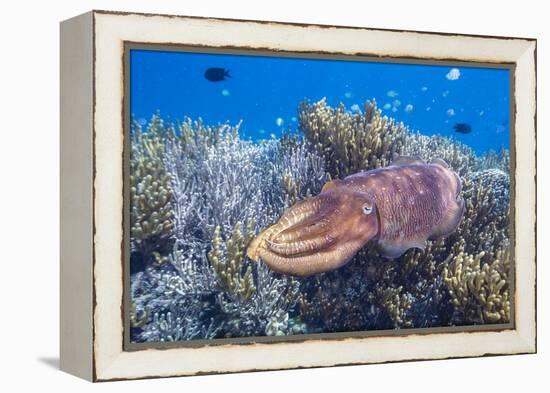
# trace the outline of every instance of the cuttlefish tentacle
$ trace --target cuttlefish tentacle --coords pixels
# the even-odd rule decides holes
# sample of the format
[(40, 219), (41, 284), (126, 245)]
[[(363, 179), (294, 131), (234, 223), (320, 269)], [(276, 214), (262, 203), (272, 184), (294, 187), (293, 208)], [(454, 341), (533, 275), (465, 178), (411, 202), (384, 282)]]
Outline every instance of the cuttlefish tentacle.
[[(273, 270), (282, 273), (297, 276), (308, 276), (332, 270), (345, 264), (354, 256), (357, 250), (350, 245), (344, 245), (339, 247), (318, 251), (312, 254), (302, 254), (290, 257), (278, 254), (268, 247), (262, 250), (262, 260)], [(334, 261), (339, 260), (339, 265), (335, 266)], [(358, 245), (359, 249), (362, 246)]]
[(327, 232), (329, 228), (329, 223), (327, 219), (318, 215), (314, 215), (298, 225), (294, 225), (283, 229), (276, 233), (274, 239), (280, 241), (289, 242), (308, 237), (314, 237)]
[(437, 159), (428, 164), (411, 157), (404, 157), (387, 167), (359, 173), (327, 183), (319, 195), (297, 203), (286, 211), (275, 225), (268, 228), (257, 236), (248, 247), (247, 254), (253, 261), (263, 260), (271, 269), (283, 273), (298, 276), (306, 276), (335, 269), (347, 263), (369, 241), (376, 242), (382, 256), (396, 258), (411, 248), (423, 248), (427, 240), (446, 236), (453, 232), (461, 221), (464, 211), (464, 202), (460, 194), (461, 184), (460, 179), (443, 160)]
[(296, 255), (313, 251), (327, 248), (336, 242), (336, 238), (328, 236), (326, 237), (317, 237), (291, 242), (279, 242), (266, 239), (266, 244), (267, 248), (278, 255), (285, 256)]

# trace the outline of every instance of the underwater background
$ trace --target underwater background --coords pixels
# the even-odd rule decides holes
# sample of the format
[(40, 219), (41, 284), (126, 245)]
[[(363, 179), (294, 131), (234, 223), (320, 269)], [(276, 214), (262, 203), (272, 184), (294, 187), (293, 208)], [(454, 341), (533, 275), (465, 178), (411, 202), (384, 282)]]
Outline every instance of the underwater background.
[[(467, 144), (479, 153), (489, 150), (509, 149), (510, 85), (510, 71), (505, 69), (382, 63), (354, 61), (195, 53), (168, 52), (145, 50), (131, 50), (131, 113), (143, 124), (158, 110), (165, 119), (180, 120), (184, 115), (193, 119), (202, 118), (205, 124), (231, 123), (236, 124), (242, 120), (241, 137), (255, 140), (267, 138), (272, 134), (279, 138), (287, 129), (296, 130), (298, 126), (296, 108), (298, 103), (306, 98), (314, 102), (326, 97), (326, 103), (334, 107), (341, 102), (349, 108), (361, 110), (365, 100), (375, 100), (384, 114), (404, 123), (412, 130), (428, 135), (438, 134), (452, 137)], [(230, 77), (214, 83), (204, 77), (205, 70), (211, 67), (229, 69)], [(473, 129), (469, 135), (457, 133), (452, 128), (457, 123), (469, 123)]]
[[(510, 266), (509, 215), (510, 73), (509, 69), (257, 56), (131, 49), (130, 54), (130, 216), (131, 342), (154, 342), (293, 334), (510, 323)], [(325, 182), (362, 171), (390, 165), (397, 156), (415, 156), (427, 162), (440, 157), (460, 176), (466, 212), (458, 228), (447, 238), (428, 242), (425, 250), (413, 249), (396, 259), (382, 258), (374, 247), (365, 247), (345, 267), (302, 279), (275, 273), (261, 262), (253, 262), (245, 255), (247, 246), (256, 235), (279, 219), (285, 210), (301, 200), (319, 193)]]

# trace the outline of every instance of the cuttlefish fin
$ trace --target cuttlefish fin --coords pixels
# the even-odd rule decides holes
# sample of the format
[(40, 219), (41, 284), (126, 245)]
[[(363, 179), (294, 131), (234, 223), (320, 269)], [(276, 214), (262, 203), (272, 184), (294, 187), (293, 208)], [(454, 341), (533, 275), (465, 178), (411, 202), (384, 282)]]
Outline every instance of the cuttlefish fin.
[(450, 169), (450, 167), (447, 162), (440, 158), (435, 158), (429, 163), (432, 164), (438, 165), (446, 169)]
[(448, 209), (444, 217), (431, 234), (430, 239), (433, 240), (438, 238), (445, 237), (455, 231), (461, 220), (463, 216), (465, 208), (465, 203), (463, 198), (459, 197), (455, 204)]
[(381, 255), (385, 257), (390, 259), (397, 258), (404, 254), (408, 250), (412, 248), (416, 248), (424, 250), (426, 246), (426, 238), (418, 238), (414, 239), (410, 239), (389, 241), (378, 241), (378, 247)]
[(421, 158), (414, 156), (400, 156), (396, 158), (395, 158), (392, 163), (391, 165), (398, 166), (402, 165), (415, 164), (425, 164), (425, 163)]
[(340, 185), (341, 185), (342, 181), (337, 179), (333, 179), (335, 180), (330, 180), (324, 184), (324, 185), (322, 188), (321, 193), (325, 192)]

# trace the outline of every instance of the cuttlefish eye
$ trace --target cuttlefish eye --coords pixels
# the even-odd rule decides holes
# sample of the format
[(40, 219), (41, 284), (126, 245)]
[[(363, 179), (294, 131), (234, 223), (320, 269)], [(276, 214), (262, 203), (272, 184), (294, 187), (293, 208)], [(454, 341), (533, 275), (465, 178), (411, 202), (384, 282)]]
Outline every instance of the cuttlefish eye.
[(362, 210), (365, 215), (368, 215), (372, 213), (373, 209), (373, 207), (371, 205), (365, 204), (362, 206)]

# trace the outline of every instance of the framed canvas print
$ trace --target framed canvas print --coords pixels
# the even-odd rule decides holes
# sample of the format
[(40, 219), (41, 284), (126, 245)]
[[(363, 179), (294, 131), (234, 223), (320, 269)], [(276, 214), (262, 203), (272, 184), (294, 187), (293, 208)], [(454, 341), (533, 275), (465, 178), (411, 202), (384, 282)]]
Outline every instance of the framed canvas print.
[(536, 43), (534, 39), (434, 33), (93, 11), (61, 23), (61, 368), (94, 381), (464, 357), (535, 352), (536, 230)]

